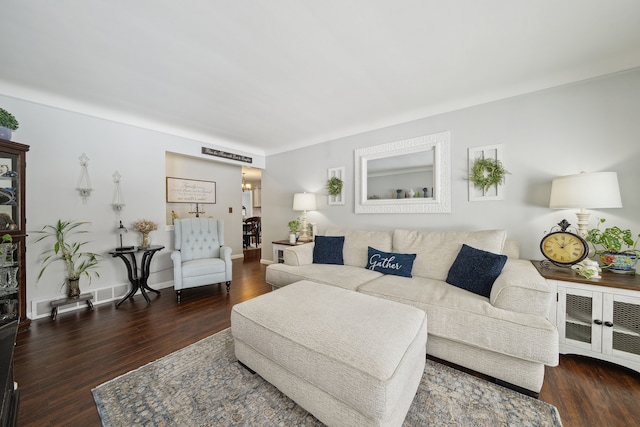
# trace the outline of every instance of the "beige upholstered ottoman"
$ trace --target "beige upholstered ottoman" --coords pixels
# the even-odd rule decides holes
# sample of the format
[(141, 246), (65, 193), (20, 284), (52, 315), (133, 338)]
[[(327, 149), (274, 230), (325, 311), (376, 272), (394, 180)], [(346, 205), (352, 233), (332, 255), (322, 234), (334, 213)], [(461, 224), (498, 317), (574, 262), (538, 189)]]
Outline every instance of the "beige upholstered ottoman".
[(407, 414), (423, 374), (426, 357), (427, 321), (425, 312), (414, 307), (311, 281), (301, 281), (234, 306), (231, 315), (231, 328), (238, 360), (256, 372), (328, 426), (400, 426)]

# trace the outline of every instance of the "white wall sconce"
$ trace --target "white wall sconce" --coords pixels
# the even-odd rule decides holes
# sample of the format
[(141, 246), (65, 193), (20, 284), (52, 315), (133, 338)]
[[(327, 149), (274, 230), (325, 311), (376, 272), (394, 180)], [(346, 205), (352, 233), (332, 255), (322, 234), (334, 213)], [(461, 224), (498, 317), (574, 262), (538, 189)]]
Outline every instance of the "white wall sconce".
[(307, 211), (312, 211), (317, 209), (316, 204), (316, 197), (314, 193), (303, 193), (295, 193), (293, 200), (293, 211), (303, 211), (301, 228), (302, 228), (300, 236), (298, 241), (307, 242), (312, 240), (308, 233), (307, 215)]
[(112, 175), (115, 186), (114, 194), (112, 204), (113, 209), (117, 212), (121, 211), (125, 204), (121, 189), (121, 176), (118, 171), (114, 171), (116, 172)]
[(88, 165), (89, 159), (85, 153), (81, 153), (83, 154), (79, 157), (81, 168), (81, 173), (77, 188), (83, 200), (83, 204), (86, 204), (88, 198), (92, 190), (90, 179), (88, 171)]
[(580, 209), (576, 214), (578, 218), (578, 233), (583, 239), (587, 236), (590, 213), (586, 209), (622, 208), (622, 205), (617, 174), (612, 172), (586, 173), (582, 172), (578, 174), (557, 177), (552, 180), (551, 194), (549, 207), (556, 209)]

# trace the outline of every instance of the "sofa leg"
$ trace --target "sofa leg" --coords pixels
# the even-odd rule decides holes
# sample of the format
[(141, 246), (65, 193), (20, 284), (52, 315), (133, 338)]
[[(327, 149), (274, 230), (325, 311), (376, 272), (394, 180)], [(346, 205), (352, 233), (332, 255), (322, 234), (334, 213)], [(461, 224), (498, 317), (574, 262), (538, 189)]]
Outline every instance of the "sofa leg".
[(238, 360), (238, 364), (248, 371), (253, 375), (257, 373), (242, 362)]
[(231, 282), (229, 281), (226, 282), (226, 288), (228, 294), (230, 291)]
[(495, 379), (496, 384), (501, 386), (515, 391), (533, 398), (538, 400), (539, 394), (540, 393), (518, 386), (499, 379)]
[(179, 305), (181, 301), (181, 290), (176, 290), (176, 294), (177, 302)]

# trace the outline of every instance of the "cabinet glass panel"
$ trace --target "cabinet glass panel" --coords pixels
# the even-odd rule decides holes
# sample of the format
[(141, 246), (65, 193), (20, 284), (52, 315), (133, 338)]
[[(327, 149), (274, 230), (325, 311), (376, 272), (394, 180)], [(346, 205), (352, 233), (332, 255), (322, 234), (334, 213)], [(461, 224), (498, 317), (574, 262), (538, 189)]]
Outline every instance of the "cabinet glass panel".
[(16, 230), (20, 221), (19, 214), (20, 212), (19, 207), (18, 174), (16, 170), (18, 167), (18, 156), (6, 153), (0, 153), (0, 230)]
[(587, 343), (591, 343), (592, 325), (591, 327), (592, 311), (592, 298), (576, 295), (566, 294), (566, 338), (577, 341)]
[(638, 305), (618, 301), (614, 301), (614, 306), (613, 311), (614, 315), (613, 324), (613, 349), (635, 354), (640, 356), (640, 311)]
[(18, 244), (14, 243), (0, 243), (0, 325), (18, 319), (19, 313), (19, 284), (18, 280), (19, 270), (18, 264), (16, 259)]

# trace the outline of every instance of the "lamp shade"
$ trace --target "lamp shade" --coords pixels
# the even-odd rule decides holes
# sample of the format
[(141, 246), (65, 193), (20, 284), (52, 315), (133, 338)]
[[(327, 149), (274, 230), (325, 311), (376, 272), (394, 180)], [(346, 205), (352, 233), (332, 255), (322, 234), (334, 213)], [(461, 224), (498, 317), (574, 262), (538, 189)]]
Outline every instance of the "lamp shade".
[(552, 186), (549, 207), (558, 209), (583, 208), (621, 208), (622, 205), (618, 182), (617, 173), (613, 172), (609, 172), (587, 173), (583, 172), (578, 174), (557, 177), (552, 180)]
[(295, 193), (293, 201), (293, 211), (309, 211), (316, 210), (316, 197), (314, 193)]

